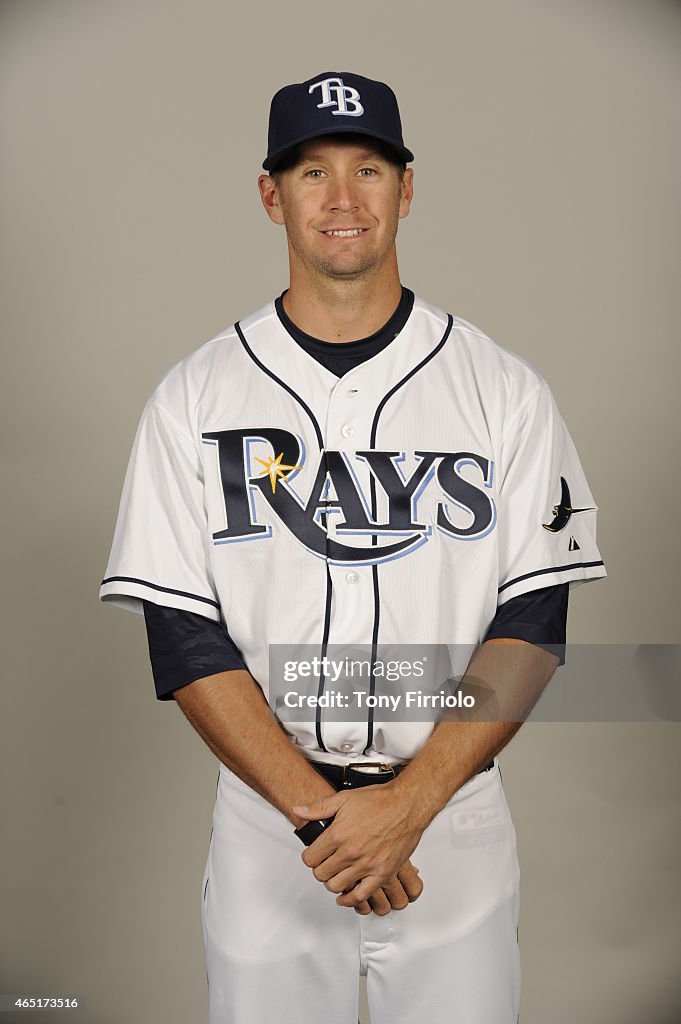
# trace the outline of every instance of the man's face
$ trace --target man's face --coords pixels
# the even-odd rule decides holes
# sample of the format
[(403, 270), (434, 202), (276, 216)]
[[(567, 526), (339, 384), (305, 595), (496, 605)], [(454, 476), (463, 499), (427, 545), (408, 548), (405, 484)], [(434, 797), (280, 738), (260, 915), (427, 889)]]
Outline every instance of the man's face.
[(307, 270), (335, 279), (356, 279), (379, 268), (394, 250), (399, 219), (407, 215), (413, 192), (413, 170), (407, 169), (403, 179), (400, 170), (372, 148), (370, 140), (349, 141), (331, 137), (310, 140), (301, 147), (299, 163), (281, 174), (278, 185), (268, 176), (263, 175), (259, 180), (262, 198), (271, 219), (285, 225), (292, 262), (299, 261)]

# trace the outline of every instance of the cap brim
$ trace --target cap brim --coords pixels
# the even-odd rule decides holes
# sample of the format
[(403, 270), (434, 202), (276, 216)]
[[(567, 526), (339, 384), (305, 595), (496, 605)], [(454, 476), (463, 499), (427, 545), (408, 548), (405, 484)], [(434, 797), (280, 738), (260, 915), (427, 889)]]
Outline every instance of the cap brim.
[(356, 126), (343, 125), (338, 127), (332, 126), (327, 129), (311, 131), (287, 143), (286, 147), (268, 156), (262, 163), (263, 170), (271, 171), (291, 149), (303, 142), (322, 136), (352, 133), (378, 139), (388, 145), (406, 162), (414, 161), (414, 154), (405, 147), (398, 144), (392, 139), (372, 130)]

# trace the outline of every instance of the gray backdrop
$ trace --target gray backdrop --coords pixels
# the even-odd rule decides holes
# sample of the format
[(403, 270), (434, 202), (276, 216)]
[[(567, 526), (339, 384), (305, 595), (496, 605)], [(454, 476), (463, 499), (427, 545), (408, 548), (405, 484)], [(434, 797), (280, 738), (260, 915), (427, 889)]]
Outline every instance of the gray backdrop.
[[(232, 5), (216, 0), (4, 0), (0, 8), (1, 195), (3, 363), (4, 675), (2, 729), (2, 891), (0, 992), (81, 995), (84, 1009), (61, 1019), (100, 1024), (202, 1021), (207, 1005), (198, 901), (217, 773), (216, 761), (174, 705), (154, 698), (142, 619), (98, 603), (98, 585), (106, 565), (125, 467), (142, 404), (170, 364), (278, 293), (288, 283), (284, 238), (260, 209), (256, 182), (264, 152), (269, 101), (276, 87), (327, 70), (351, 70), (391, 82), (400, 99), (406, 142), (415, 152), (415, 201), (398, 239), (402, 280), (422, 297), (475, 323), (546, 374), (576, 443), (600, 509), (599, 539), (610, 577), (574, 591), (568, 624), (572, 643), (678, 643), (679, 256), (679, 54), (681, 11), (679, 3), (533, 0), (378, 2), (364, 6), (300, 2)], [(522, 730), (502, 756), (503, 779), (518, 830), (522, 876), (523, 1024), (674, 1024), (681, 1010), (678, 964), (680, 896), (679, 725), (532, 724)]]

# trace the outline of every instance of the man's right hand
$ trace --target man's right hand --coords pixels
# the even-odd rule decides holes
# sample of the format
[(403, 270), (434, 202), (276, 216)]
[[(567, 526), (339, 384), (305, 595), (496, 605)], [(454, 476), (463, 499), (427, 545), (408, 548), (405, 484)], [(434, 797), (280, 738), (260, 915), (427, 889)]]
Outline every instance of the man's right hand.
[(392, 879), (385, 883), (383, 887), (378, 888), (372, 896), (354, 908), (355, 912), (365, 916), (373, 912), (380, 916), (384, 916), (393, 909), (398, 910), (404, 909), (421, 895), (423, 888), (423, 883), (418, 874), (418, 869), (408, 860)]

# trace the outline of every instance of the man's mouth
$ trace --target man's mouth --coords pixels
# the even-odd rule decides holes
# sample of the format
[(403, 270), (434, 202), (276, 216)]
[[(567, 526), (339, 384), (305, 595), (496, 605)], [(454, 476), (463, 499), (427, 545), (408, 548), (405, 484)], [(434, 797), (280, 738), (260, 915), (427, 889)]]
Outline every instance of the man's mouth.
[(324, 234), (330, 237), (355, 237), (361, 234), (367, 230), (366, 228), (351, 228), (349, 229), (329, 229), (322, 232)]

